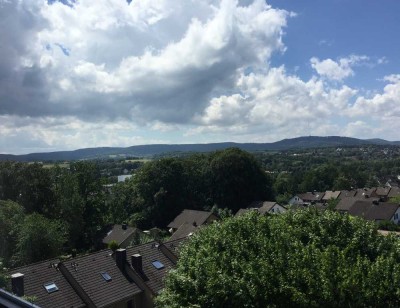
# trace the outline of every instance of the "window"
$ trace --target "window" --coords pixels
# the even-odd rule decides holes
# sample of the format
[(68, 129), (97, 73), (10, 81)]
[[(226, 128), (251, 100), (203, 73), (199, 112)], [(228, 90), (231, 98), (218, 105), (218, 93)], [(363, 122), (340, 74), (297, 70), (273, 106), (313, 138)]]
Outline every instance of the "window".
[(49, 283), (45, 284), (44, 283), (44, 287), (48, 293), (52, 293), (58, 291), (58, 288), (54, 282)]
[(106, 282), (107, 280), (107, 282), (112, 280), (111, 276), (106, 272), (102, 272), (101, 275)]
[(165, 267), (164, 266), (160, 261), (156, 260), (152, 262), (153, 266), (157, 269), (161, 269)]

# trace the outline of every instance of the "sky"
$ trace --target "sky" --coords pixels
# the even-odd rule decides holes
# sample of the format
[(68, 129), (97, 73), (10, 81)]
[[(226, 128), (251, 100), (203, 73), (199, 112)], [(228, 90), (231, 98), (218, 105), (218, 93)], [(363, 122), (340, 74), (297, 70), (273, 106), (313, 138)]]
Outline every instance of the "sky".
[(105, 146), (127, 146), (159, 143), (272, 142), (287, 138), (311, 135), (325, 136), (336, 135), (360, 138), (382, 138), (388, 140), (400, 140), (400, 21), (400, 0), (273, 0), (269, 1), (259, 0), (75, 0), (0, 0), (0, 153), (20, 154)]

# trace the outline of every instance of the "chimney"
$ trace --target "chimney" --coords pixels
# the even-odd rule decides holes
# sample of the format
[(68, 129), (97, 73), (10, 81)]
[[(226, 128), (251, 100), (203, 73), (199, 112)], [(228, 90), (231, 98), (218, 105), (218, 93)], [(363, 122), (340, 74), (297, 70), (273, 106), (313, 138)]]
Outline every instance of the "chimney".
[(122, 224), (122, 228), (123, 230), (127, 230), (127, 224), (123, 223), (125, 224)]
[(20, 273), (15, 273), (17, 274), (12, 274), (11, 276), (12, 292), (18, 296), (24, 296), (24, 274)]
[(115, 251), (115, 257), (116, 263), (119, 269), (123, 272), (125, 271), (126, 253), (126, 249), (124, 249), (120, 248)]
[(131, 256), (131, 260), (132, 266), (138, 273), (142, 272), (142, 256), (139, 254), (135, 254)]

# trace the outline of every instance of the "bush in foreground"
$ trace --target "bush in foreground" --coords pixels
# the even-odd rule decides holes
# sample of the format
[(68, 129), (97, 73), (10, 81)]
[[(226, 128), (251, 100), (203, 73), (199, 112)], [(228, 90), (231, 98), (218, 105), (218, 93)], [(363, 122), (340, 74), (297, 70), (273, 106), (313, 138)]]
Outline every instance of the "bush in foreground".
[(378, 235), (375, 225), (359, 219), (329, 211), (322, 213), (315, 210), (291, 211), (282, 215), (265, 217), (252, 213), (236, 218), (231, 218), (203, 229), (191, 238), (181, 251), (177, 268), (170, 272), (166, 280), (166, 288), (156, 301), (159, 307), (284, 307), (288, 306), (311, 307), (324, 307), (400, 306), (400, 254), (399, 241), (395, 238)]

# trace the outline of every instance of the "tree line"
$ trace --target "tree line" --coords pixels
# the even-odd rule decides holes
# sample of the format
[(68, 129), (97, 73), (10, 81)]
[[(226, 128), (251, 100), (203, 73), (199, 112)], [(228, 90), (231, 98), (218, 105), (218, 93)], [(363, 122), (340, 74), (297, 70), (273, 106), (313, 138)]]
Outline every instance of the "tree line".
[(196, 154), (185, 157), (165, 158), (148, 162), (138, 169), (130, 180), (110, 186), (107, 177), (102, 176), (102, 165), (94, 161), (85, 161), (71, 162), (67, 168), (58, 166), (47, 168), (37, 163), (32, 164), (12, 162), (0, 162), (0, 222), (0, 256), (5, 266), (15, 266), (34, 262), (62, 254), (74, 253), (98, 248), (106, 226), (110, 224), (127, 222), (131, 225), (146, 229), (154, 227), (165, 228), (170, 221), (184, 209), (210, 210), (214, 208), (227, 208), (234, 212), (252, 201), (272, 198), (272, 183), (252, 154), (234, 148), (207, 154)]
[[(358, 159), (352, 151), (349, 155), (327, 149), (304, 151), (297, 155), (291, 152), (251, 154), (235, 148), (204, 154), (186, 154), (180, 157), (164, 157), (145, 163), (132, 161), (127, 163), (107, 161), (79, 161), (49, 167), (36, 163), (0, 162), (0, 256), (6, 266), (14, 266), (37, 261), (64, 253), (76, 253), (98, 248), (106, 226), (116, 223), (127, 223), (142, 229), (163, 228), (184, 209), (213, 210), (225, 209), (234, 213), (254, 200), (269, 200), (284, 203), (297, 192), (335, 190), (379, 186), (379, 177), (400, 175), (400, 160), (396, 158), (388, 159), (380, 158), (381, 152), (369, 158)], [(111, 187), (106, 185), (112, 183), (107, 167), (122, 170), (126, 168), (134, 169), (134, 176), (125, 182), (115, 184)], [(42, 244), (51, 248), (42, 250)]]

